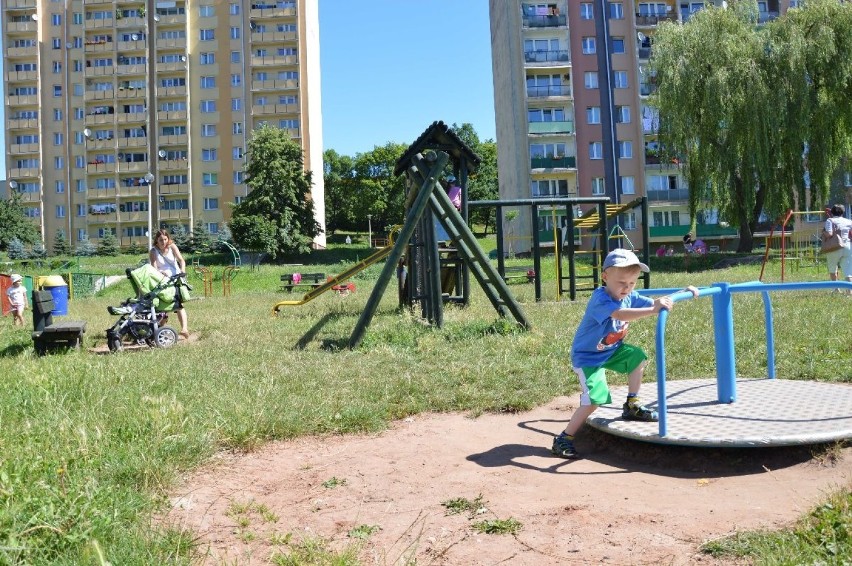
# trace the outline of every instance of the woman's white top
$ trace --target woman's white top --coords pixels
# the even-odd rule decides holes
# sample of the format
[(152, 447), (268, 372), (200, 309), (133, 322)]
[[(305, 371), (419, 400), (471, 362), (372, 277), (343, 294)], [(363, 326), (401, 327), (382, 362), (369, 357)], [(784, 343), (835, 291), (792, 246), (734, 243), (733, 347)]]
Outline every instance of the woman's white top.
[(169, 245), (165, 252), (161, 252), (156, 246), (153, 248), (154, 252), (156, 267), (159, 271), (164, 271), (168, 272), (170, 276), (181, 272), (180, 270), (171, 245)]
[(833, 234), (835, 227), (836, 226), (840, 233), (841, 239), (841, 245), (846, 248), (850, 248), (850, 232), (852, 232), (852, 220), (842, 217), (832, 217), (826, 221), (824, 229), (826, 233)]

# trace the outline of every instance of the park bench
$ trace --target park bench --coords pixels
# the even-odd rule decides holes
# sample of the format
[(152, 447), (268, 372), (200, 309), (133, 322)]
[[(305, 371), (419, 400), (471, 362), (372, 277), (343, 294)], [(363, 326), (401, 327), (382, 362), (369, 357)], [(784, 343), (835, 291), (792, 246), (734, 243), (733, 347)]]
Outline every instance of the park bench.
[(320, 286), (326, 282), (326, 275), (323, 273), (293, 273), (281, 275), (281, 290), (291, 292), (296, 288), (305, 288), (312, 289)]
[(60, 348), (70, 348), (75, 349), (81, 347), (86, 327), (86, 321), (68, 321), (54, 322), (52, 314), (54, 303), (52, 294), (48, 291), (33, 290), (32, 294), (33, 326), (32, 338), (37, 355), (44, 355), (50, 350)]
[(534, 269), (532, 267), (522, 266), (506, 266), (504, 269), (504, 280), (508, 281), (512, 279), (525, 279), (529, 282), (534, 282), (536, 274)]

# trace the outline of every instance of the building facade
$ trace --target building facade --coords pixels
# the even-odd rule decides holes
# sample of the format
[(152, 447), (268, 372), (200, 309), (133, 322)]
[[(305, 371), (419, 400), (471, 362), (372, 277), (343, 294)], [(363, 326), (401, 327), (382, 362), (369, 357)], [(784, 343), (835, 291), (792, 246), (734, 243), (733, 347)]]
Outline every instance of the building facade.
[[(678, 242), (689, 231), (688, 186), (680, 162), (661, 162), (656, 132), (659, 123), (655, 112), (645, 101), (655, 88), (648, 66), (656, 26), (663, 21), (686, 22), (693, 13), (705, 7), (705, 1), (661, 0), (559, 0), (548, 2), (517, 0), (489, 0), (500, 192), (501, 199), (607, 196), (614, 204), (626, 204), (644, 195), (648, 200), (651, 244)], [(721, 247), (736, 236), (736, 229), (719, 224), (717, 216), (707, 212), (698, 218), (698, 237)], [(517, 240), (508, 244), (516, 251), (527, 251), (531, 244), (532, 218), (522, 212), (504, 226), (504, 233)], [(613, 224), (639, 247), (641, 243), (641, 216), (638, 209), (620, 215)], [(763, 22), (797, 5), (797, 0), (768, 0), (758, 2)], [(561, 213), (541, 210), (539, 220), (541, 242), (553, 241), (553, 223), (562, 223)]]
[[(151, 234), (159, 228), (192, 230), (199, 221), (215, 235), (230, 218), (230, 204), (245, 198), (248, 188), (244, 181), (245, 147), (253, 129), (264, 123), (286, 129), (304, 150), (305, 169), (314, 171), (312, 194), (318, 222), (324, 228), (318, 10), (314, 0), (164, 0), (0, 0), (4, 33), (6, 174), (9, 190), (20, 193), (28, 215), (38, 224), (47, 248), (61, 231), (73, 246), (85, 239), (96, 241), (111, 231), (123, 246), (150, 246)], [(324, 234), (316, 242), (324, 245)]]

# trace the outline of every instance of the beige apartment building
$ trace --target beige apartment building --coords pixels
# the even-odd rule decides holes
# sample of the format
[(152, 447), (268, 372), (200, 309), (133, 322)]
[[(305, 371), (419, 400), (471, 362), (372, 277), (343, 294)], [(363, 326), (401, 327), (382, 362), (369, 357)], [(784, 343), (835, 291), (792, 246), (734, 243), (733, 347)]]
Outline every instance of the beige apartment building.
[(312, 193), (318, 222), (324, 227), (318, 8), (316, 0), (0, 0), (2, 10), (5, 105), (6, 176), (9, 189), (21, 194), (28, 216), (38, 223), (48, 250), (59, 231), (74, 245), (86, 238), (95, 241), (112, 231), (123, 246), (150, 246), (150, 233), (161, 227), (191, 229), (199, 221), (216, 234), (230, 218), (230, 204), (245, 198), (248, 188), (244, 181), (245, 147), (253, 129), (264, 123), (286, 129), (303, 147), (306, 169), (314, 171)]
[[(688, 186), (679, 163), (661, 162), (658, 150), (656, 113), (645, 101), (655, 87), (647, 68), (656, 27), (662, 21), (684, 22), (705, 6), (705, 1), (667, 0), (561, 0), (546, 2), (519, 0), (489, 0), (490, 11), (500, 199), (524, 199), (559, 196), (570, 197), (608, 196), (613, 204), (626, 204), (643, 195), (648, 199), (651, 246), (679, 242), (691, 224), (688, 208)], [(736, 229), (720, 225), (714, 213), (704, 213), (698, 220), (698, 235), (711, 245), (727, 246), (736, 235)], [(530, 250), (532, 218), (521, 210), (503, 231), (516, 241), (508, 243), (514, 251)], [(638, 248), (642, 244), (641, 214), (638, 208), (617, 217), (617, 225)], [(553, 242), (554, 222), (562, 224), (564, 212), (541, 209), (539, 213), (540, 241)], [(797, 4), (797, 0), (760, 0), (761, 21), (769, 20)]]

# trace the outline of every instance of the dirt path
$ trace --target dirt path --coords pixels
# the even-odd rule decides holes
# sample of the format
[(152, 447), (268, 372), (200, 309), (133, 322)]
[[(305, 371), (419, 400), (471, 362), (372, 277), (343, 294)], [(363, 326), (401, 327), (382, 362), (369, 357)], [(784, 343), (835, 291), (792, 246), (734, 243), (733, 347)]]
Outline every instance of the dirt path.
[[(851, 448), (844, 448), (834, 464), (812, 458), (808, 448), (719, 450), (661, 446), (620, 439), (586, 428), (576, 441), (584, 458), (570, 462), (550, 456), (551, 435), (561, 430), (578, 398), (561, 398), (525, 414), (489, 415), (474, 419), (461, 415), (424, 415), (408, 419), (377, 435), (336, 437), (272, 443), (252, 454), (223, 456), (213, 465), (191, 476), (175, 493), (169, 520), (195, 530), (208, 554), (207, 564), (269, 564), (272, 553), (286, 548), (271, 543), (291, 532), (294, 540), (319, 535), (340, 549), (354, 541), (347, 534), (360, 525), (381, 527), (369, 537), (361, 556), (364, 564), (399, 565), (414, 556), (417, 564), (455, 565), (660, 564), (672, 565), (720, 563), (697, 552), (700, 543), (739, 530), (780, 527), (798, 518), (834, 489), (852, 483)], [(480, 534), (470, 527), (475, 521), (516, 518), (523, 526), (516, 536)], [(487, 510), (472, 520), (467, 514), (447, 515), (443, 503), (456, 498), (475, 499), (481, 494)], [(236, 514), (237, 506), (251, 503), (253, 511)], [(276, 517), (262, 517), (263, 505)]]

